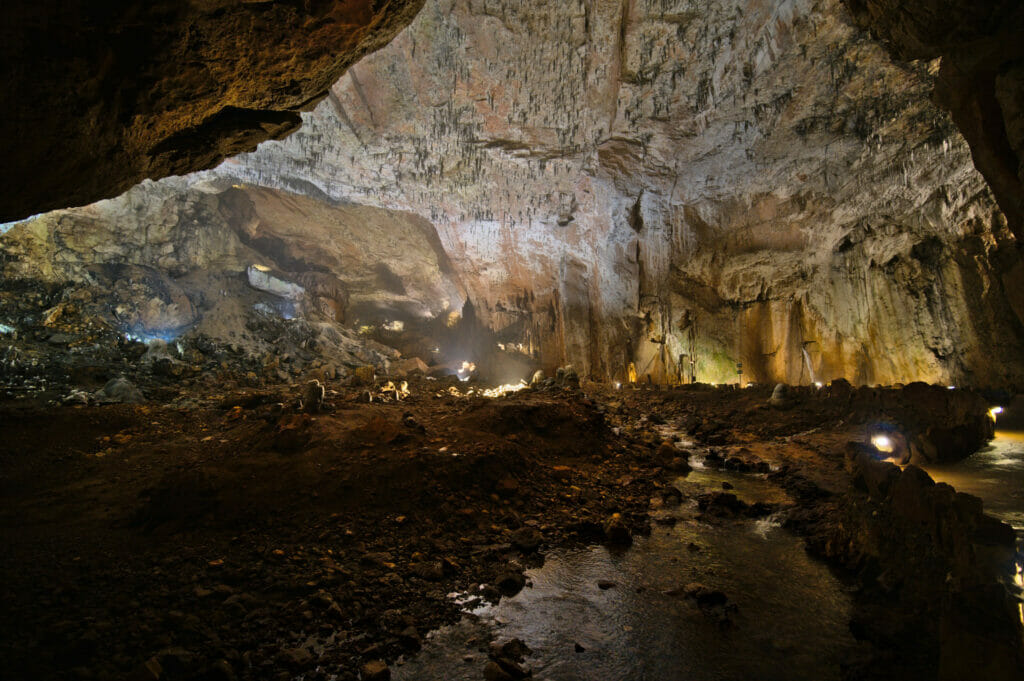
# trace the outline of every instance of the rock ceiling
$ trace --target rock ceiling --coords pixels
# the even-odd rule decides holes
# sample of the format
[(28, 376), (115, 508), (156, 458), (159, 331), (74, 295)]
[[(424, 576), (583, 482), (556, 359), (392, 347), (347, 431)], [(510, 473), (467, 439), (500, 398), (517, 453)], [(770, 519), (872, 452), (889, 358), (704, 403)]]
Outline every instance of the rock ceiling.
[(6, 0), (0, 8), (0, 98), (4, 114), (0, 120), (0, 137), (4, 142), (0, 220), (18, 219), (33, 213), (86, 203), (118, 194), (142, 180), (211, 167), (227, 156), (254, 148), (261, 141), (286, 135), (300, 124), (299, 112), (313, 106), (347, 67), (367, 53), (386, 44), (415, 14), (423, 0), (316, 0), (272, 2), (257, 0), (62, 0)]
[(594, 376), (624, 377), (630, 362), (657, 381), (693, 371), (701, 381), (734, 381), (739, 363), (750, 379), (804, 382), (841, 376), (867, 383), (914, 380), (1004, 385), (1024, 378), (1024, 273), (1014, 232), (1018, 228), (1008, 153), (1021, 148), (1012, 68), (995, 58), (991, 93), (971, 96), (1000, 102), (1006, 133), (992, 166), (955, 105), (952, 118), (931, 99), (972, 35), (958, 35), (956, 45), (928, 43), (927, 22), (880, 32), (894, 14), (882, 3), (829, 0), (659, 0), (551, 2), (429, 0), (411, 25), (390, 44), (352, 67), (290, 137), (224, 163), (214, 171), (137, 187), (120, 199), (45, 217), (36, 229), (52, 235), (74, 230), (85, 215), (116, 238), (156, 210), (176, 225), (197, 195), (253, 186), (299, 196), (326, 206), (362, 204), (431, 221), (447, 266), (440, 289), (474, 303), (480, 319), (509, 340), (534, 344), (546, 367), (571, 362)]

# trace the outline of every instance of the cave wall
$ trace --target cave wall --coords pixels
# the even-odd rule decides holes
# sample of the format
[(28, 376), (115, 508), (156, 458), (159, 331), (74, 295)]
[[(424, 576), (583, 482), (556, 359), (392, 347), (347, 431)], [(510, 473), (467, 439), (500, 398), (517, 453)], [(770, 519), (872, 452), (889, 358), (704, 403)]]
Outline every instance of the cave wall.
[[(624, 377), (629, 359), (656, 381), (677, 374), (679, 354), (693, 355), (698, 380), (736, 381), (736, 363), (744, 364), (745, 380), (810, 382), (805, 350), (816, 378), (886, 383), (916, 379), (962, 383), (1020, 382), (1022, 370), (1020, 288), (1012, 285), (1020, 251), (1003, 215), (950, 117), (931, 102), (938, 62), (898, 62), (856, 25), (840, 2), (677, 2), (476, 3), (431, 1), (407, 32), (348, 72), (294, 137), (220, 166), (218, 176), (411, 210), (430, 217), (483, 318), (494, 328), (527, 328), (544, 349), (544, 364), (574, 363), (590, 374)], [(687, 311), (694, 329), (679, 327)]]
[(349, 65), (385, 44), (415, 16), (423, 0), (315, 0), (271, 2), (256, 0), (5, 0), (0, 9), (0, 139), (4, 139), (4, 162), (0, 166), (0, 221), (16, 219), (48, 210), (83, 204), (120, 194), (142, 180), (210, 168), (227, 156), (252, 149), (263, 140), (282, 137), (300, 126), (299, 112), (314, 106)]
[[(299, 285), (311, 316), (352, 325), (436, 318), (462, 306), (465, 296), (430, 223), (416, 215), (361, 205), (335, 206), (306, 197), (258, 187), (212, 187), (171, 179), (139, 185), (122, 196), (80, 208), (53, 212), (15, 225), (0, 238), (0, 279), (7, 287), (21, 282), (90, 288), (102, 301), (120, 329), (142, 337), (171, 338), (191, 329), (227, 340), (241, 335), (251, 314), (252, 298), (246, 275), (252, 265), (263, 267), (288, 285)], [(278, 300), (285, 315), (299, 314), (292, 301)]]
[(869, 29), (900, 59), (939, 59), (941, 66), (935, 86), (935, 99), (948, 111), (970, 145), (976, 166), (988, 181), (1017, 239), (1024, 238), (1024, 40), (1024, 5), (1014, 0), (918, 0), (911, 5), (895, 0), (844, 0), (859, 25)]
[(390, 44), (349, 69), (293, 135), (179, 182), (221, 192), (236, 184), (273, 188), (330, 207), (356, 203), (418, 214), (430, 221), (464, 298), (473, 301), (477, 317), (505, 341), (524, 344), (547, 369), (569, 363), (596, 377), (626, 378), (629, 364), (654, 381), (675, 380), (692, 366), (698, 380), (720, 382), (743, 380), (803, 383), (841, 376), (862, 384), (916, 380), (977, 385), (1021, 385), (1024, 367), (1020, 252), (1013, 231), (950, 116), (931, 101), (942, 68), (938, 61), (900, 62), (863, 30), (840, 0), (657, 0), (546, 2), (430, 0), (411, 25)]

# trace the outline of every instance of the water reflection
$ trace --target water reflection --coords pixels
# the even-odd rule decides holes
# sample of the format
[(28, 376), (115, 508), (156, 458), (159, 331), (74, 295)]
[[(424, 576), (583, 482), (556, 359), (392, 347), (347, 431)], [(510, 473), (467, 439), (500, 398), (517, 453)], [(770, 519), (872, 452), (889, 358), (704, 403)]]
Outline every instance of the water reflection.
[(1024, 431), (1000, 431), (989, 445), (963, 461), (954, 464), (928, 467), (927, 471), (937, 481), (948, 483), (959, 491), (975, 495), (982, 498), (986, 512), (1012, 525), (1019, 533), (1024, 532)]
[[(688, 680), (775, 679), (840, 679), (840, 663), (855, 644), (847, 631), (850, 600), (826, 567), (808, 558), (801, 541), (770, 521), (724, 521), (711, 524), (695, 521), (684, 508), (675, 527), (656, 527), (650, 537), (638, 540), (630, 551), (614, 551), (598, 546), (550, 554), (542, 568), (528, 572), (533, 586), (497, 606), (478, 609), (479, 625), (467, 623), (438, 632), (418, 658), (395, 669), (395, 679), (479, 679), (486, 656), (478, 652), (482, 628), (493, 627), (497, 636), (522, 638), (535, 652), (527, 661), (538, 681)], [(724, 592), (737, 608), (725, 624), (718, 614), (704, 612), (682, 594), (685, 586), (695, 581)], [(742, 496), (770, 498), (777, 494), (767, 482), (748, 476), (709, 471), (699, 482), (713, 490), (728, 480)]]
[[(951, 465), (927, 467), (927, 471), (935, 480), (949, 484), (959, 491), (980, 497), (983, 501), (985, 512), (1013, 526), (1017, 534), (1018, 555), (1015, 579), (1018, 586), (1024, 589), (1024, 431), (997, 430), (994, 439), (988, 446), (964, 460)], [(1021, 607), (1021, 618), (1024, 622), (1024, 603)]]

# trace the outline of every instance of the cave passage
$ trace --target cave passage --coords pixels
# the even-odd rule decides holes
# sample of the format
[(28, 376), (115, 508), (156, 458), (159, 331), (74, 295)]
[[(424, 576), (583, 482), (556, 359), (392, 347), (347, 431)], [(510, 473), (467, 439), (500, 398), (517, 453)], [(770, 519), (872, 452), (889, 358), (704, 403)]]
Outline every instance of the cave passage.
[(1024, 12), (1017, 2), (846, 0), (578, 0), (438, 0), (36, 4), (5, 5), (0, 86), (8, 97), (0, 262), (0, 678), (72, 681), (684, 680), (1017, 681), (1024, 677), (1024, 268), (1020, 240), (1024, 232)]

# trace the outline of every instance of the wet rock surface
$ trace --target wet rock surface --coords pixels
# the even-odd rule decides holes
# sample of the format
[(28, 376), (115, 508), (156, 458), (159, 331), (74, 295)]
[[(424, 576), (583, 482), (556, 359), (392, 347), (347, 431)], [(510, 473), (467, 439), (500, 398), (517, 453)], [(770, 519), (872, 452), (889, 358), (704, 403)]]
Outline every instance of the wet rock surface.
[[(933, 671), (965, 669), (984, 651), (989, 678), (1008, 678), (1018, 651), (1001, 572), (1008, 557), (1006, 528), (983, 515), (978, 501), (931, 482), (921, 471), (864, 459), (867, 425), (881, 414), (934, 421), (906, 391), (843, 391), (844, 400), (796, 391), (786, 420), (766, 406), (768, 390), (615, 391), (592, 384), (578, 389), (554, 385), (492, 400), (437, 390), (436, 381), (415, 379), (402, 402), (362, 404), (361, 389), (330, 379), (323, 383), (330, 407), (309, 415), (297, 405), (306, 384), (221, 392), (218, 403), (45, 407), (22, 400), (2, 405), (7, 435), (2, 448), (4, 624), (2, 653), (5, 668), (36, 677), (119, 678), (131, 672), (158, 678), (277, 678), (282, 674), (386, 674), (387, 664), (418, 651), (425, 633), (460, 616), (451, 591), (493, 601), (529, 588), (522, 571), (547, 547), (581, 545), (645, 535), (662, 500), (691, 505), (698, 523), (744, 523), (752, 507), (783, 514), (817, 553), (847, 571), (855, 592), (855, 628), (873, 652), (857, 659), (851, 678), (934, 678)], [(730, 425), (713, 430), (725, 445), (690, 445), (752, 474), (764, 476), (780, 489), (775, 497), (739, 499), (735, 490), (709, 493), (698, 483), (668, 493), (670, 476), (654, 456), (666, 435), (697, 417)], [(722, 628), (734, 617), (729, 594), (706, 581), (679, 592)], [(503, 652), (486, 663), (494, 678), (522, 678), (530, 666)], [(590, 588), (617, 592), (611, 580)], [(404, 424), (410, 415), (423, 429)]]

